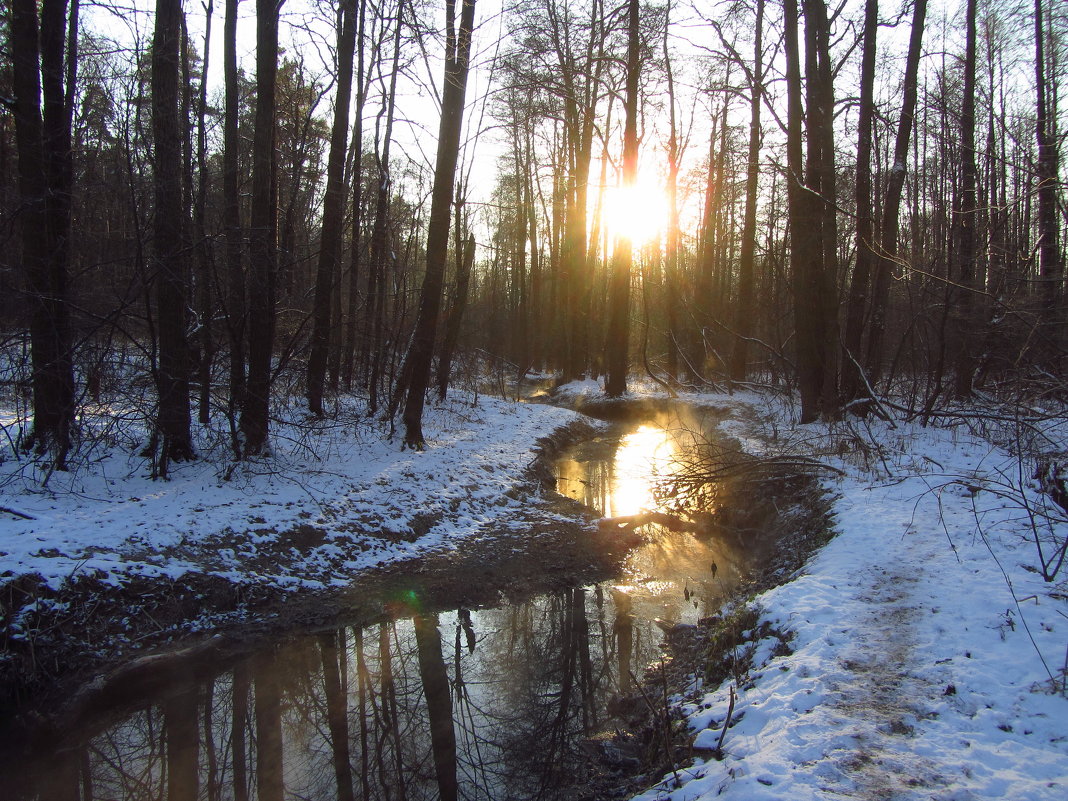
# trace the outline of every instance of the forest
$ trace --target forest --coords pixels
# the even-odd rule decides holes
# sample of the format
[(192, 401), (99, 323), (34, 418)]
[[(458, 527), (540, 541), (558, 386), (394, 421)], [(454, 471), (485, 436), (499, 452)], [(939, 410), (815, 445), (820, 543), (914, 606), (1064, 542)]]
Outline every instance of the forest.
[(552, 799), (1012, 798), (1062, 801), (1068, 774), (1068, 355), (1063, 152), (1068, 5), (1058, 0), (443, 0), (94, 0), (0, 0), (0, 785), (17, 800)]
[(419, 422), (426, 396), (479, 374), (553, 374), (559, 383), (603, 375), (609, 396), (626, 392), (628, 371), (644, 373), (665, 387), (774, 385), (799, 392), (802, 420), (887, 412), (891, 403), (918, 417), (976, 395), (1063, 396), (1064, 265), (1060, 151), (1066, 15), (1058, 2), (887, 5), (876, 2), (569, 3), (531, 0), (487, 7), (412, 1), (226, 4), (80, 5), (78, 0), (8, 0), (2, 8), (6, 44), (0, 62), (0, 171), (3, 382), (16, 408), (18, 446), (62, 467), (100, 429), (87, 421), (116, 404), (145, 432), (158, 476), (173, 462), (194, 458), (193, 422), (227, 433), (236, 459), (268, 452), (271, 403), (302, 396), (312, 417), (326, 416), (340, 392), (364, 400), (368, 416), (404, 420), (406, 444), (423, 447)]

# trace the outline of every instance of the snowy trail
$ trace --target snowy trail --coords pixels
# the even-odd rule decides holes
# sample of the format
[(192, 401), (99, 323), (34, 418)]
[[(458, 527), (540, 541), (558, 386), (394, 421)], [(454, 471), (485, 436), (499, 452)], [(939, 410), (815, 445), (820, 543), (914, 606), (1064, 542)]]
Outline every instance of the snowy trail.
[(929, 559), (901, 558), (907, 555), (896, 552), (892, 559), (882, 559), (865, 574), (872, 590), (855, 599), (860, 615), (841, 663), (850, 675), (833, 689), (834, 711), (843, 714), (842, 728), (856, 732), (854, 748), (830, 755), (845, 781), (839, 791), (845, 797), (872, 799), (901, 798), (916, 787), (929, 790), (945, 784), (944, 765), (912, 753), (912, 740), (922, 735), (919, 729), (924, 712), (919, 701), (939, 693), (916, 664), (915, 633), (920, 615), (925, 613), (917, 593), (929, 578), (925, 567)]
[[(692, 801), (717, 798), (763, 801), (822, 799), (975, 801), (1012, 798), (1022, 801), (1061, 801), (1068, 796), (1068, 697), (1052, 691), (1050, 676), (1059, 677), (1068, 638), (1068, 611), (1062, 587), (1042, 581), (1033, 568), (1034, 550), (1020, 510), (995, 493), (976, 488), (1004, 473), (1006, 456), (988, 443), (952, 431), (915, 428), (894, 433), (902, 443), (892, 479), (880, 481), (843, 461), (834, 463), (848, 475), (827, 485), (833, 494), (836, 536), (791, 581), (756, 598), (766, 620), (794, 634), (789, 655), (773, 656), (774, 640), (760, 641), (747, 682), (743, 679), (724, 745), (724, 759), (696, 758), (677, 787), (670, 778), (638, 797), (644, 801)], [(698, 749), (712, 749), (718, 743), (729, 706), (729, 682), (684, 706)]]

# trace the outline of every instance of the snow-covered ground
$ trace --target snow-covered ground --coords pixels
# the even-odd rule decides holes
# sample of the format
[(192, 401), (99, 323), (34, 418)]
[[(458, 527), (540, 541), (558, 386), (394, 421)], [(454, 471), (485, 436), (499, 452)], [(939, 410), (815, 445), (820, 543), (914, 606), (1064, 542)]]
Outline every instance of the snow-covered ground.
[(0, 467), (0, 582), (17, 575), (39, 574), (55, 589), (73, 577), (91, 575), (113, 584), (134, 576), (180, 576), (191, 571), (282, 587), (348, 585), (353, 571), (406, 558), (428, 550), (455, 547), (510, 505), (520, 504), (515, 493), (535, 455), (536, 440), (577, 418), (574, 412), (544, 405), (520, 404), (455, 391), (445, 404), (428, 408), (423, 428), (430, 447), (421, 452), (401, 449), (399, 436), (389, 439), (383, 426), (352, 410), (320, 423), (302, 419), (297, 408), (275, 429), (272, 458), (235, 464), (228, 460), (224, 439), (212, 444), (201, 431), (201, 460), (172, 464), (168, 480), (151, 480), (149, 462), (133, 448), (102, 449), (89, 465), (75, 460), (70, 473), (54, 472), (42, 488), (42, 474), (25, 458), (17, 462), (8, 450)]
[[(1048, 560), (1068, 534), (1063, 512), (1051, 506), (1007, 452), (957, 426), (942, 429), (880, 424), (856, 438), (847, 425), (794, 427), (763, 400), (750, 398), (762, 419), (756, 440), (753, 424), (727, 423), (753, 450), (778, 449), (783, 441), (804, 437), (806, 449), (837, 451), (823, 461), (845, 471), (843, 477), (825, 482), (836, 494), (836, 535), (794, 580), (754, 599), (766, 621), (793, 634), (791, 655), (771, 657), (776, 638), (757, 642), (750, 674), (688, 699), (683, 709), (704, 756), (638, 798), (645, 799), (861, 799), (1068, 799), (1068, 595), (1068, 565), (1049, 583), (1036, 573), (1038, 558), (1033, 522)], [(738, 695), (719, 759), (714, 758), (734, 686)], [(885, 446), (877, 452), (860, 447), (865, 440)]]

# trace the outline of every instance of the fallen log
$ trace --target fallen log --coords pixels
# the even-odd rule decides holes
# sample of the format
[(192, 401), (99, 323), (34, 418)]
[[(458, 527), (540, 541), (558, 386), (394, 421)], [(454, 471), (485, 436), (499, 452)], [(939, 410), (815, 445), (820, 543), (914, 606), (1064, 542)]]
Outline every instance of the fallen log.
[(647, 524), (654, 523), (674, 532), (696, 532), (699, 528), (697, 523), (678, 516), (663, 512), (644, 510), (638, 514), (603, 518), (597, 521), (598, 528), (602, 530), (628, 532), (636, 528)]

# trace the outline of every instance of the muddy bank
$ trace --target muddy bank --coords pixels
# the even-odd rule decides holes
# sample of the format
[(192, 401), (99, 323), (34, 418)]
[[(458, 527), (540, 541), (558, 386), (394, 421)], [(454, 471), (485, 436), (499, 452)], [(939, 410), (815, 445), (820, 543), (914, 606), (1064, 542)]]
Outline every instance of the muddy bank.
[[(130, 690), (138, 659), (204, 648), (220, 656), (242, 653), (249, 645), (280, 632), (326, 628), (342, 617), (351, 625), (367, 624), (388, 617), (391, 600), (401, 591), (417, 591), (431, 608), (489, 604), (501, 596), (529, 594), (601, 579), (615, 569), (634, 540), (597, 531), (590, 510), (553, 494), (552, 462), (562, 449), (599, 431), (594, 423), (581, 420), (543, 437), (523, 483), (514, 492), (528, 503), (520, 518), (510, 515), (455, 544), (454, 550), (440, 550), (352, 575), (350, 587), (324, 590), (308, 587), (287, 590), (254, 580), (233, 581), (192, 571), (176, 579), (135, 577), (118, 586), (88, 576), (76, 577), (56, 591), (35, 575), (20, 576), (0, 586), (0, 738), (23, 737), (26, 729), (41, 729), (44, 737), (87, 713), (99, 703), (77, 690), (91, 681), (93, 695), (113, 684)], [(287, 573), (286, 559), (294, 548), (315, 542), (317, 533), (308, 525), (278, 536), (287, 546), (273, 550), (271, 563), (257, 564), (255, 570), (275, 575)], [(384, 535), (382, 531), (353, 531), (353, 540)], [(418, 542), (422, 531), (386, 532)], [(208, 563), (211, 553), (191, 555)], [(37, 710), (50, 709), (48, 722)]]

